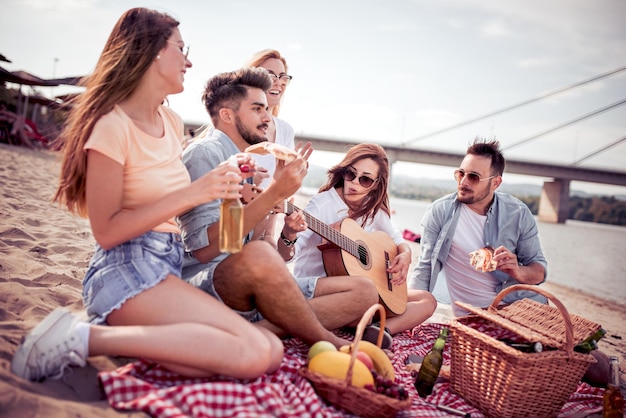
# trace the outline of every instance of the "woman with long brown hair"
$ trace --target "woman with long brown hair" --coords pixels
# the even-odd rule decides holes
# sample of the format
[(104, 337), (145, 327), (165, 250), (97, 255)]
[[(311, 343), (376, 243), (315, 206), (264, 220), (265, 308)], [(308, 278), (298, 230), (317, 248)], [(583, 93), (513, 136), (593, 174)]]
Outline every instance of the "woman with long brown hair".
[[(198, 377), (221, 374), (242, 378), (253, 378), (277, 368), (283, 356), (282, 342), (270, 332), (250, 324), (214, 298), (180, 279), (184, 254), (175, 217), (203, 203), (239, 194), (242, 175), (237, 168), (224, 164), (192, 183), (182, 160), (183, 122), (179, 116), (163, 104), (168, 95), (182, 92), (184, 76), (191, 63), (176, 20), (167, 14), (143, 8), (134, 8), (122, 15), (110, 35), (85, 91), (75, 103), (61, 139), (63, 158), (60, 182), (55, 198), (72, 212), (88, 217), (97, 244), (83, 283), (83, 299), (89, 323), (64, 308), (55, 310), (31, 331), (14, 356), (11, 368), (14, 373), (31, 380), (61, 376), (69, 365), (85, 366), (88, 356), (109, 355), (147, 358), (183, 375)], [(253, 164), (250, 158), (240, 155), (239, 164)]]
[[(412, 260), (410, 247), (391, 223), (391, 213), (388, 194), (389, 172), (389, 164), (387, 156), (383, 148), (376, 144), (359, 144), (350, 148), (340, 163), (329, 169), (328, 180), (310, 200), (304, 212), (327, 225), (333, 225), (347, 218), (354, 220), (367, 234), (383, 230), (396, 244), (397, 255), (389, 261), (387, 272), (391, 274), (393, 285), (401, 285), (406, 282), (408, 270)], [(331, 282), (326, 274), (322, 253), (318, 247), (322, 242), (322, 237), (309, 230), (296, 234), (297, 230), (285, 227), (282, 234), (289, 240), (295, 241), (294, 274), (304, 292), (311, 292), (306, 296), (313, 296), (325, 291)], [(433, 296), (427, 291), (408, 289), (408, 301), (405, 312), (396, 316), (389, 313), (387, 323), (386, 347), (391, 344), (391, 335), (415, 327), (431, 316), (436, 308), (436, 302)], [(364, 333), (364, 338), (374, 342), (378, 335), (379, 329), (377, 324), (372, 324)]]

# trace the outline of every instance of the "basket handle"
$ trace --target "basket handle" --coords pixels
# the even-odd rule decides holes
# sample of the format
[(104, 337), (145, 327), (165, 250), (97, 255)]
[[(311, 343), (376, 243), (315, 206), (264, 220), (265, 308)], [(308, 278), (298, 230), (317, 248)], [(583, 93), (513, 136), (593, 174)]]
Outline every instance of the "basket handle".
[(358, 351), (358, 347), (362, 337), (365, 328), (374, 316), (377, 310), (380, 315), (380, 329), (377, 344), (379, 348), (382, 346), (382, 340), (384, 333), (386, 317), (385, 309), (381, 304), (377, 303), (366, 310), (362, 317), (357, 325), (352, 349), (351, 358), (346, 376), (346, 385), (351, 386), (353, 366), (356, 359), (356, 354)]
[(569, 354), (573, 352), (574, 343), (573, 340), (573, 327), (569, 313), (566, 308), (555, 296), (536, 285), (516, 284), (502, 290), (496, 296), (493, 302), (488, 308), (489, 312), (493, 313), (497, 313), (497, 307), (506, 295), (512, 292), (520, 290), (529, 290), (547, 297), (559, 310), (563, 318), (565, 326), (565, 334), (566, 340), (564, 345), (562, 348)]

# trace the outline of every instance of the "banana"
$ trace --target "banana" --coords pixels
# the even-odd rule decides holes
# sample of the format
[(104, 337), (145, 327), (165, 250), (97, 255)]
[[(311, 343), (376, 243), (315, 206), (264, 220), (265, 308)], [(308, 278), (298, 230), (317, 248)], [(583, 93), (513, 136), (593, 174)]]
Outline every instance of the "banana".
[[(393, 381), (395, 381), (395, 374), (392, 363), (386, 353), (376, 345), (367, 341), (359, 341), (358, 349), (369, 355), (373, 362), (375, 371), (380, 375)], [(354, 343), (340, 347), (340, 351), (351, 355)]]

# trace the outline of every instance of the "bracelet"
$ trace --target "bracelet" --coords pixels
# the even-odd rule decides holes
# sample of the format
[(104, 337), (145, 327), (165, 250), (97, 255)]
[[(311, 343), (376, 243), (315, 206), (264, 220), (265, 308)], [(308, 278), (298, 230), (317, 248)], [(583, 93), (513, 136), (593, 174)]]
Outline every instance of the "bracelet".
[(280, 237), (281, 239), (284, 244), (288, 247), (293, 247), (296, 242), (298, 238), (297, 237), (292, 241), (288, 239), (284, 236), (283, 232), (281, 230)]

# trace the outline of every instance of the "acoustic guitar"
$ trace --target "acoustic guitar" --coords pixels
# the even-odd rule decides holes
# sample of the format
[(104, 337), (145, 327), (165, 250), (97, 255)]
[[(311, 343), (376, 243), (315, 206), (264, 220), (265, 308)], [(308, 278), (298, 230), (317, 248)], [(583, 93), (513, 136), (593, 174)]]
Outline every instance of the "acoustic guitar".
[[(321, 250), (325, 270), (328, 276), (361, 276), (366, 277), (374, 283), (382, 302), (388, 310), (395, 314), (401, 314), (405, 311), (408, 297), (406, 281), (401, 285), (394, 285), (391, 281), (392, 275), (386, 271), (390, 263), (397, 254), (397, 246), (389, 235), (381, 231), (367, 233), (352, 219), (346, 218), (334, 225), (328, 225), (297, 207), (291, 202), (285, 201), (282, 206), (281, 211), (288, 215), (297, 210), (303, 213), (309, 229), (322, 237), (325, 241), (317, 247)], [(250, 202), (262, 189), (245, 183), (242, 195), (243, 204)]]

